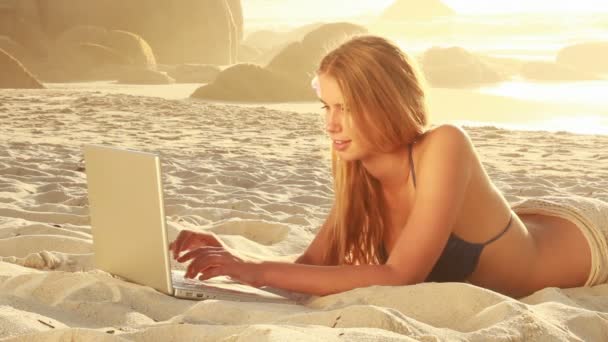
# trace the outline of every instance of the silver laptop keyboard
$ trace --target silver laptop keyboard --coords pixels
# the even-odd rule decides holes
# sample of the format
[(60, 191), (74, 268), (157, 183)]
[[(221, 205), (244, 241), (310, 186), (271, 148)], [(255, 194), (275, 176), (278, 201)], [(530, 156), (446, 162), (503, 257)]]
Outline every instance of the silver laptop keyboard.
[(172, 273), (172, 283), (177, 286), (190, 287), (199, 287), (203, 285), (201, 281), (196, 279), (184, 278), (181, 274), (173, 272)]
[(194, 291), (204, 291), (205, 293), (228, 294), (235, 294), (241, 296), (255, 296), (254, 294), (223, 288), (204, 284), (203, 282), (197, 279), (184, 278), (182, 273), (172, 272), (172, 282), (174, 287), (182, 288)]

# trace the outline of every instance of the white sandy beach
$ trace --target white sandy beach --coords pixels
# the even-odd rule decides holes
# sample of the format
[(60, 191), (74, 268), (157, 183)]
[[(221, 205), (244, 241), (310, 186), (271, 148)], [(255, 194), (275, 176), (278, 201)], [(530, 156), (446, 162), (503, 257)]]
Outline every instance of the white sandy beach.
[[(277, 110), (258, 106), (233, 106), (182, 100), (52, 87), (46, 90), (0, 90), (0, 338), (9, 341), (50, 341), (79, 340), (112, 341), (292, 341), (307, 340), (388, 341), (608, 341), (608, 285), (570, 289), (547, 288), (525, 298), (515, 299), (464, 283), (431, 283), (401, 287), (371, 287), (314, 299), (304, 305), (244, 303), (213, 300), (198, 302), (172, 298), (146, 287), (122, 281), (94, 268), (82, 149), (83, 144), (100, 143), (162, 153), (166, 206), (170, 240), (183, 228), (215, 231), (228, 245), (249, 254), (269, 258), (298, 255), (307, 246), (328, 211), (332, 195), (328, 153), (320, 116), (306, 111)], [(467, 127), (490, 175), (511, 202), (544, 194), (574, 194), (608, 200), (608, 136), (536, 131), (519, 131), (488, 127)], [(533, 104), (517, 100), (498, 99), (488, 95), (466, 98), (446, 92), (435, 96), (431, 107), (439, 121), (449, 117), (449, 110), (466, 112), (466, 101), (480, 104), (472, 109), (481, 119), (484, 109), (497, 116), (506, 105), (539, 114), (563, 110), (565, 115), (577, 109), (573, 106)], [(450, 100), (461, 99), (460, 105), (450, 105)]]

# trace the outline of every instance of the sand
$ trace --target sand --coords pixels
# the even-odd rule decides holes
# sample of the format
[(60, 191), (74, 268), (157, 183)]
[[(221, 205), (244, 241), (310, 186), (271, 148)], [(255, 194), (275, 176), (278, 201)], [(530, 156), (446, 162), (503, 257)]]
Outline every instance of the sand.
[[(227, 341), (372, 340), (401, 341), (535, 341), (608, 341), (608, 285), (570, 289), (546, 288), (524, 298), (515, 299), (468, 284), (457, 283), (441, 284), (431, 283), (400, 287), (370, 287), (314, 299), (302, 305), (244, 303), (216, 300), (198, 302), (172, 298), (147, 287), (119, 280), (94, 267), (82, 146), (89, 143), (101, 143), (162, 153), (164, 164), (166, 209), (170, 239), (184, 228), (214, 231), (230, 246), (260, 258), (294, 257), (304, 250), (327, 213), (331, 200), (327, 141), (322, 132), (321, 117), (315, 113), (290, 111), (287, 105), (278, 110), (254, 105), (238, 106), (106, 92), (84, 91), (76, 87), (29, 91), (0, 90), (0, 337), (10, 341), (61, 341), (70, 339), (104, 341), (185, 341), (192, 340)], [(489, 174), (510, 202), (545, 194), (576, 194), (608, 200), (608, 136), (553, 132), (508, 130), (491, 127), (467, 127)], [(490, 101), (483, 108), (492, 109)]]

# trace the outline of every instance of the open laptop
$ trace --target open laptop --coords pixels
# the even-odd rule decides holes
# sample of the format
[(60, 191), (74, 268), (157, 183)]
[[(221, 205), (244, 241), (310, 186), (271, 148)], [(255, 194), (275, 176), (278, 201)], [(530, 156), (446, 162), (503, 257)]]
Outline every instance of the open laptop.
[(93, 239), (94, 259), (96, 267), (126, 280), (148, 286), (167, 294), (181, 298), (202, 300), (207, 299), (222, 299), (240, 301), (254, 301), (284, 303), (297, 303), (298, 299), (281, 296), (279, 291), (271, 292), (227, 280), (201, 281), (184, 278), (184, 271), (171, 270), (166, 230), (160, 157), (154, 154), (96, 145), (86, 145), (84, 149), (90, 213)]

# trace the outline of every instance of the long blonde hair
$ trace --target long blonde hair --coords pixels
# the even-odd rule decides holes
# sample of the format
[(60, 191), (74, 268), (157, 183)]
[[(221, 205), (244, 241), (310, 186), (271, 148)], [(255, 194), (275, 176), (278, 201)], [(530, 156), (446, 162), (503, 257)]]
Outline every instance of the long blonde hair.
[[(383, 38), (374, 36), (359, 36), (350, 39), (326, 55), (322, 60), (317, 73), (330, 76), (338, 82), (353, 123), (356, 127), (364, 128), (365, 142), (372, 150), (381, 153), (387, 153), (411, 143), (425, 130), (428, 120), (422, 81), (413, 64), (402, 50), (391, 42)], [(338, 158), (336, 152), (332, 150), (332, 169), (334, 184), (334, 206), (329, 221), (331, 229), (329, 236), (329, 247), (324, 256), (324, 262), (329, 265), (350, 264), (384, 264), (388, 257), (383, 244), (386, 222), (384, 197), (380, 183), (367, 172), (360, 161), (345, 161)]]

